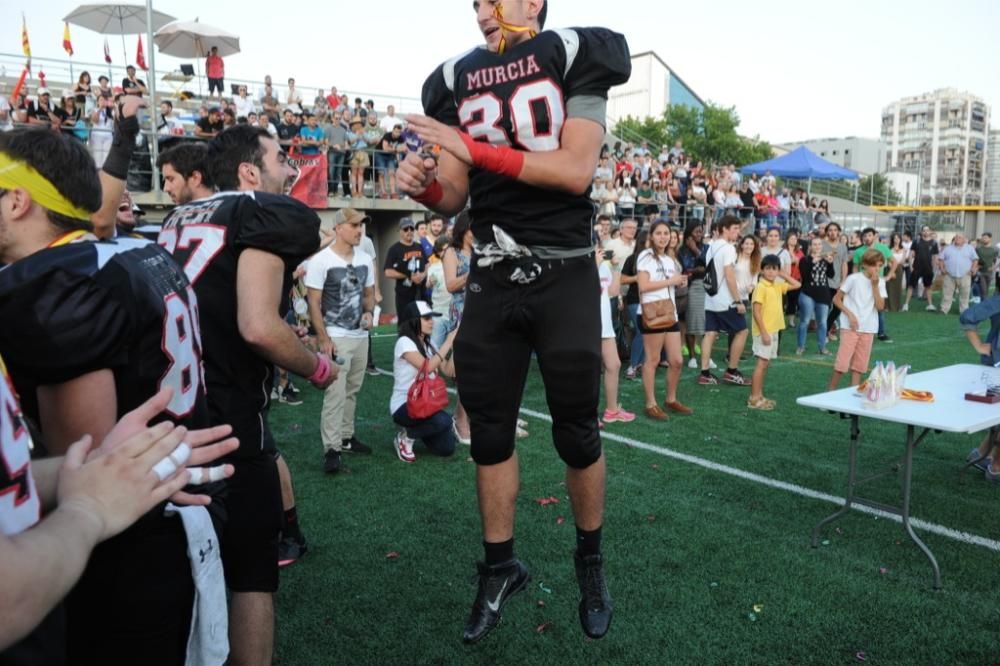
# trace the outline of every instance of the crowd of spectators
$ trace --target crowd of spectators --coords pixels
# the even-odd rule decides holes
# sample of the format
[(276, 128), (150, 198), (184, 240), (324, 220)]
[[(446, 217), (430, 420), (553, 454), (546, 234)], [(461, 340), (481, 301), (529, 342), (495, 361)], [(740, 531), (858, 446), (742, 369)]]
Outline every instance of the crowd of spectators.
[(685, 153), (682, 143), (678, 142), (671, 148), (664, 147), (654, 154), (645, 140), (635, 147), (619, 142), (603, 147), (594, 178), (591, 196), (600, 213), (618, 218), (633, 217), (650, 221), (662, 217), (681, 227), (691, 220), (717, 221), (727, 214), (737, 216), (744, 220), (755, 220), (759, 226), (807, 230), (830, 220), (829, 202), (809, 196), (805, 190), (779, 187), (776, 178), (767, 171), (763, 176), (754, 175), (742, 176), (734, 164), (709, 165)]
[[(406, 150), (405, 121), (390, 104), (382, 114), (376, 110), (374, 100), (356, 97), (353, 103), (334, 86), (307, 99), (291, 77), (280, 91), (268, 75), (257, 92), (239, 83), (225, 91), (222, 59), (210, 54), (205, 65), (211, 68), (209, 94), (198, 107), (161, 96), (155, 108), (149, 111), (150, 129), (161, 151), (183, 140), (211, 139), (225, 128), (244, 123), (263, 127), (286, 148), (307, 155), (324, 154), (327, 159), (330, 196), (400, 198), (394, 177), (398, 161)], [(122, 95), (149, 95), (146, 83), (131, 65), (117, 87), (103, 74), (94, 85), (88, 72), (82, 72), (73, 87), (65, 89), (57, 100), (46, 86), (37, 88), (32, 96), (24, 90), (15, 101), (0, 91), (0, 132), (22, 124), (44, 126), (68, 133), (89, 145), (99, 167), (110, 143), (116, 103)]]

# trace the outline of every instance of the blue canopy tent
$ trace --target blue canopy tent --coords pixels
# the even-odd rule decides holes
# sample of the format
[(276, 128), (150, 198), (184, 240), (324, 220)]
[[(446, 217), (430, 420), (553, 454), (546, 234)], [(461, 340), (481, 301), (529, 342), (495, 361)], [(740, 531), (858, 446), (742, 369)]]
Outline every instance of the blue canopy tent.
[(807, 179), (808, 183), (807, 191), (811, 194), (811, 184), (813, 180), (856, 180), (860, 177), (857, 172), (840, 166), (821, 158), (804, 146), (800, 147), (782, 156), (765, 161), (745, 166), (739, 169), (740, 173), (744, 175), (757, 174), (762, 175), (768, 171), (776, 177)]

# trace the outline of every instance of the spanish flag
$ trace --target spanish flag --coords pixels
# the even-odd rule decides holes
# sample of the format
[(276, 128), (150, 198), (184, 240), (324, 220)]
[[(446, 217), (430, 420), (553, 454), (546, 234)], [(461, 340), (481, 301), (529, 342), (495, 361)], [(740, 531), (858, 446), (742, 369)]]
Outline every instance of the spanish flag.
[(74, 54), (73, 46), (71, 42), (70, 31), (69, 27), (68, 22), (64, 22), (64, 29), (63, 40), (62, 44), (64, 49), (71, 58)]
[(22, 12), (22, 47), (23, 53), (27, 58), (26, 68), (30, 73), (31, 65), (31, 52), (25, 17)]

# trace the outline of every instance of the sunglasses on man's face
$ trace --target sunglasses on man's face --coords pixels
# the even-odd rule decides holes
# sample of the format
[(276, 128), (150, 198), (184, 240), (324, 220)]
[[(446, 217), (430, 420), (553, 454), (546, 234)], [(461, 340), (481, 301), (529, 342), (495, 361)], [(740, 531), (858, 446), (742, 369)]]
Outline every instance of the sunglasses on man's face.
[(414, 227), (405, 227), (401, 230), (404, 232), (410, 232), (414, 231)]

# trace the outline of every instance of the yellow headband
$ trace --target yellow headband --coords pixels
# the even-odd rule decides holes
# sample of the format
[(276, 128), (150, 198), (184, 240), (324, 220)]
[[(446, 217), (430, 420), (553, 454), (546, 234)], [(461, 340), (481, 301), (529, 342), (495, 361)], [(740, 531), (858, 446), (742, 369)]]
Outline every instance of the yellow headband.
[(61, 194), (51, 182), (26, 163), (14, 159), (4, 152), (0, 152), (0, 189), (11, 189), (20, 188), (26, 190), (35, 202), (41, 206), (53, 212), (67, 217), (76, 219), (89, 220), (92, 212), (74, 205)]
[(497, 4), (494, 10), (494, 15), (501, 28), (501, 38), (498, 47), (498, 53), (503, 55), (507, 46), (507, 39), (503, 32), (512, 32), (516, 33), (525, 32), (529, 32), (529, 38), (533, 38), (538, 35), (536, 31), (527, 26), (520, 26), (509, 23), (504, 20), (502, 4)]

